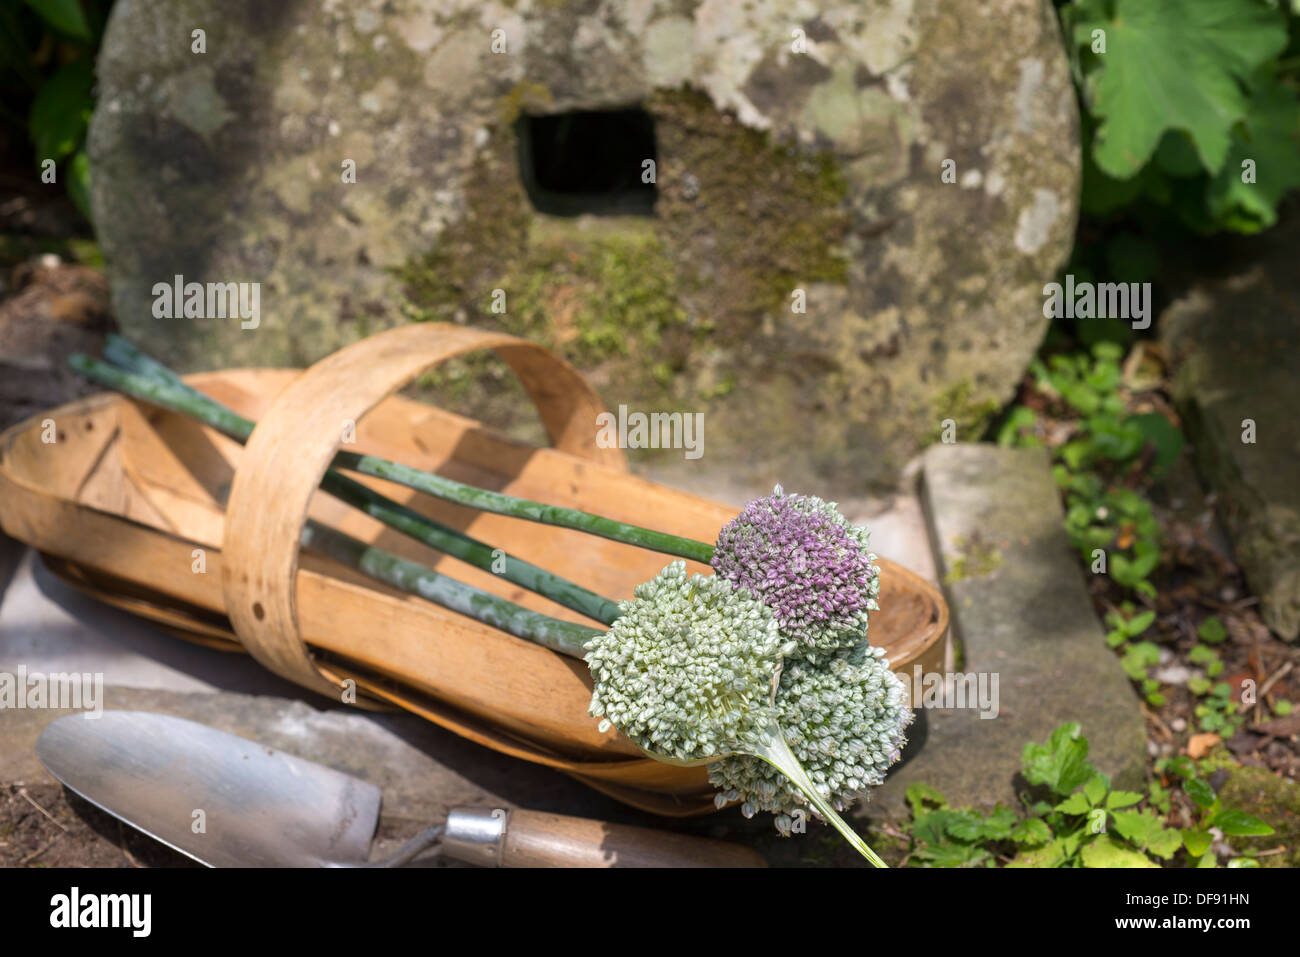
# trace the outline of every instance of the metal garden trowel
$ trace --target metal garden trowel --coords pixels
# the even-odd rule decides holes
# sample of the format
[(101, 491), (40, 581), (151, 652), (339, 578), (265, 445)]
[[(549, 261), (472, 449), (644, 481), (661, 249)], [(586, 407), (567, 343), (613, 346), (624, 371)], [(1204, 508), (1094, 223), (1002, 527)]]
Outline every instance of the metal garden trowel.
[(47, 725), (36, 744), (36, 755), (52, 775), (84, 799), (187, 856), (211, 867), (400, 867), (437, 843), (443, 856), (485, 866), (585, 867), (762, 867), (765, 861), (749, 848), (718, 841), (584, 819), (521, 810), (454, 808), (444, 823), (427, 829), (387, 860), (370, 864), (371, 843), (379, 818), (381, 793), (375, 786), (329, 768), (187, 720), (148, 712), (106, 711), (97, 719), (74, 713)]

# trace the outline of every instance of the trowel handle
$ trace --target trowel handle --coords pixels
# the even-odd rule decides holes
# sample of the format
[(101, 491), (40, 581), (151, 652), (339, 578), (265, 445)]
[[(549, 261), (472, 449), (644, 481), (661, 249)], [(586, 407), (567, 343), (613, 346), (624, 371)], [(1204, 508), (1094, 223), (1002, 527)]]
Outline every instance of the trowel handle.
[(750, 848), (715, 840), (644, 828), (534, 811), (475, 808), (454, 808), (449, 812), (441, 842), (442, 854), (458, 860), (483, 866), (532, 867), (766, 867), (764, 859)]

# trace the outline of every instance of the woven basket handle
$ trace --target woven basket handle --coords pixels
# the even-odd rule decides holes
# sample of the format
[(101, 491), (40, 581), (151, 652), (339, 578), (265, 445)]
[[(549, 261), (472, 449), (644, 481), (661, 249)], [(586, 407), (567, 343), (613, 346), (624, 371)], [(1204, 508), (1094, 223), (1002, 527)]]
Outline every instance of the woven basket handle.
[(598, 396), (573, 367), (539, 345), (507, 335), (448, 324), (427, 323), (396, 327), (347, 346), (310, 367), (278, 395), (245, 446), (233, 480), (226, 509), (222, 550), (224, 604), (235, 632), (254, 659), (276, 674), (336, 699), (341, 688), (317, 669), (299, 631), (295, 586), (300, 537), (310, 501), (340, 442), (347, 422), (358, 423), (366, 413), (424, 371), (448, 359), (483, 349), (493, 349), (512, 369), (531, 397), (554, 447), (621, 471), (627, 469), (622, 450), (596, 447), (596, 416), (605, 410)]

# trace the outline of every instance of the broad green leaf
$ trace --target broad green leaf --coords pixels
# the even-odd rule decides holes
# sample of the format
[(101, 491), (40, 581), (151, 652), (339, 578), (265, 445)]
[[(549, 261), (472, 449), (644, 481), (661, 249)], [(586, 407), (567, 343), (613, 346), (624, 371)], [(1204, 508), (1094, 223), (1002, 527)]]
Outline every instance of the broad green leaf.
[(1155, 868), (1159, 866), (1143, 854), (1125, 846), (1108, 835), (1102, 835), (1083, 846), (1081, 852), (1083, 866), (1089, 868)]
[(970, 867), (977, 866), (990, 858), (990, 854), (981, 847), (971, 845), (953, 844), (941, 844), (919, 848), (913, 854), (913, 858), (927, 863), (935, 867)]
[(1082, 792), (1086, 798), (1090, 806), (1096, 806), (1102, 801), (1106, 794), (1108, 787), (1108, 783), (1106, 779), (1103, 775), (1098, 774), (1089, 779), (1085, 785)]
[(81, 59), (67, 64), (54, 73), (41, 87), (32, 103), (29, 119), (29, 133), (35, 148), (37, 165), (46, 159), (62, 160), (80, 147), (91, 115), (92, 101), (93, 72), (89, 60)]
[(1046, 823), (1036, 818), (1030, 818), (1020, 822), (1012, 831), (1011, 838), (1015, 843), (1035, 845), (1049, 841), (1052, 835)]
[(1006, 866), (1010, 868), (1050, 868), (1059, 866), (1067, 858), (1068, 854), (1061, 841), (1053, 841), (1041, 847), (1026, 849), (1017, 854)]
[(78, 0), (26, 0), (27, 4), (33, 9), (50, 25), (60, 31), (78, 39), (91, 40), (91, 32)]
[(1155, 470), (1162, 471), (1169, 467), (1177, 458), (1183, 448), (1184, 440), (1182, 433), (1161, 413), (1145, 413), (1133, 416), (1127, 420), (1140, 431), (1145, 441), (1151, 443), (1156, 452), (1152, 465)]
[(1112, 810), (1131, 806), (1138, 803), (1143, 799), (1143, 795), (1135, 792), (1119, 790), (1110, 792), (1107, 796), (1105, 804), (1106, 808)]
[(1007, 807), (999, 805), (983, 820), (982, 833), (982, 839), (986, 841), (1002, 841), (1008, 839), (1019, 822), (1019, 818), (1014, 811)]
[(1189, 135), (1204, 166), (1213, 174), (1222, 168), (1230, 148), (1232, 127), (1249, 114), (1249, 102), (1242, 86), (1255, 69), (1284, 50), (1288, 40), (1284, 15), (1263, 4), (1233, 0), (1210, 2), (1203, 0), (1116, 0), (1113, 18), (1077, 23), (1074, 35), (1076, 43), (1088, 43), (1093, 28), (1105, 29), (1107, 48), (1087, 78), (1086, 91), (1094, 113), (1102, 120), (1094, 141), (1094, 158), (1103, 172), (1120, 179), (1132, 176), (1146, 163), (1167, 130), (1182, 129)]
[(1212, 826), (1220, 829), (1226, 836), (1264, 836), (1274, 834), (1274, 829), (1262, 820), (1241, 810), (1228, 808), (1219, 812), (1213, 819)]
[(908, 786), (905, 792), (905, 797), (911, 807), (914, 817), (919, 817), (924, 811), (925, 804), (929, 803), (942, 807), (946, 804), (946, 799), (942, 793), (933, 787), (920, 782), (914, 782)]
[(1183, 843), (1190, 856), (1194, 858), (1200, 858), (1210, 848), (1213, 838), (1209, 831), (1190, 829), (1185, 829), (1183, 833)]
[(1067, 796), (1087, 781), (1095, 772), (1095, 768), (1087, 761), (1088, 747), (1087, 739), (1080, 734), (1080, 726), (1073, 721), (1059, 726), (1052, 734), (1046, 747), (1032, 742), (1025, 745), (1022, 754), (1022, 764), (1025, 777), (1032, 784), (1043, 784), (1060, 797)]
[(980, 840), (983, 836), (983, 821), (976, 813), (968, 811), (951, 812), (945, 822), (945, 832), (950, 836), (958, 841), (965, 842), (974, 842)]
[(1138, 637), (1151, 625), (1155, 618), (1156, 614), (1154, 610), (1149, 610), (1136, 615), (1126, 623), (1125, 630), (1130, 637)]
[(1184, 790), (1194, 803), (1202, 807), (1209, 807), (1214, 802), (1214, 793), (1208, 784), (1199, 778), (1190, 776), (1184, 783)]
[(1159, 816), (1150, 811), (1119, 811), (1114, 813), (1115, 830), (1135, 845), (1163, 858), (1171, 857), (1182, 844), (1182, 834), (1176, 829), (1166, 828)]
[(1228, 862), (1227, 868), (1257, 868), (1260, 866), (1257, 860), (1244, 857), (1236, 858)]
[(1080, 791), (1072, 795), (1064, 801), (1057, 805), (1055, 809), (1060, 812), (1074, 815), (1087, 813), (1090, 809), (1092, 805), (1088, 800), (1084, 792)]
[[(1228, 158), (1210, 186), (1208, 199), (1210, 215), (1242, 232), (1255, 232), (1275, 224), (1277, 206), (1286, 193), (1300, 185), (1300, 105), (1293, 90), (1271, 79), (1252, 94), (1248, 118), (1235, 129)], [(1253, 182), (1245, 182), (1246, 163), (1253, 166)]]
[(1198, 868), (1217, 868), (1217, 857), (1212, 851), (1208, 851), (1198, 859), (1196, 866)]

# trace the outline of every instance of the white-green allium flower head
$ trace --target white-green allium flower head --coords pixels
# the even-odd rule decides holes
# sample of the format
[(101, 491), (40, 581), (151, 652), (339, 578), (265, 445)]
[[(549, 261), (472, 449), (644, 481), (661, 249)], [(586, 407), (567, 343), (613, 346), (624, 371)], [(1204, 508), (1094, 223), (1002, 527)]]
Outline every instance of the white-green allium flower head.
[(612, 725), (650, 754), (689, 763), (742, 750), (760, 740), (775, 720), (773, 696), (782, 661), (793, 645), (782, 638), (775, 618), (764, 604), (719, 576), (687, 575), (685, 563), (677, 560), (634, 590), (634, 599), (619, 603), (623, 614), (608, 631), (588, 642), (586, 659), (595, 685), (589, 714), (602, 718), (602, 731)]
[[(887, 770), (898, 758), (905, 740), (904, 730), (914, 717), (906, 704), (903, 683), (889, 668), (881, 648), (870, 648), (857, 664), (842, 656), (818, 667), (806, 662), (788, 662), (783, 670), (776, 698), (777, 717), (791, 749), (820, 793), (839, 811), (850, 805), (869, 788), (881, 784)], [(777, 829), (788, 835), (794, 810), (808, 807), (804, 797), (780, 771), (761, 759), (746, 755), (733, 755), (708, 765), (711, 782), (721, 790), (715, 799), (720, 806), (731, 801), (742, 800), (742, 812), (751, 817), (757, 811), (775, 811)]]

